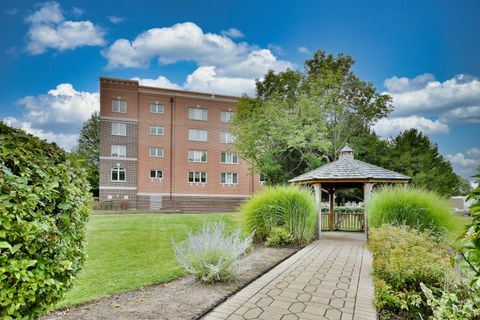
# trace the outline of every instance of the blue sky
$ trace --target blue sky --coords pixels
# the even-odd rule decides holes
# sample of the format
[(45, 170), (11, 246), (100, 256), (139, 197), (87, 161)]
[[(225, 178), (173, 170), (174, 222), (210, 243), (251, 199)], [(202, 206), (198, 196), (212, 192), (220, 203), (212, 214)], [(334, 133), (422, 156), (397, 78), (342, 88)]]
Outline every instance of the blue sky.
[(99, 75), (138, 79), (145, 84), (230, 94), (254, 93), (254, 78), (260, 78), (268, 68), (280, 71), (288, 67), (301, 69), (303, 61), (315, 50), (349, 54), (356, 60), (354, 71), (364, 80), (373, 82), (379, 91), (389, 92), (394, 97), (395, 111), (375, 126), (377, 133), (386, 138), (393, 136), (401, 130), (416, 127), (428, 134), (454, 166), (457, 172), (467, 177), (473, 174), (480, 161), (480, 62), (480, 42), (479, 1), (261, 1), (141, 1), (69, 1), (47, 2), (2, 0), (0, 4), (0, 120), (58, 143), (68, 149), (74, 144), (81, 124), (98, 105)]

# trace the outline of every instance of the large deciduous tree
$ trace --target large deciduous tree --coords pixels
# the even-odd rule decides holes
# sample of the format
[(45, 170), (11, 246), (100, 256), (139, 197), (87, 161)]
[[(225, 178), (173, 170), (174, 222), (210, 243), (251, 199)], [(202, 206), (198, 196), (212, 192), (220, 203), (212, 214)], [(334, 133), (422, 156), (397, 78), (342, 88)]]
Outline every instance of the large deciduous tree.
[(245, 98), (241, 99), (238, 105), (236, 114), (232, 121), (237, 139), (235, 145), (241, 156), (246, 159), (253, 171), (261, 172), (268, 183), (284, 182), (294, 176), (314, 168), (327, 161), (335, 160), (338, 152), (349, 139), (357, 139), (355, 144), (363, 145), (359, 138), (360, 132), (370, 139), (369, 127), (377, 120), (386, 116), (392, 109), (388, 95), (378, 93), (371, 83), (360, 80), (351, 70), (354, 60), (349, 56), (339, 55), (335, 57), (318, 50), (311, 59), (306, 61), (303, 72), (289, 70), (278, 73), (269, 71), (262, 80), (257, 81), (257, 97), (253, 99)]
[(100, 144), (99, 135), (99, 116), (98, 112), (94, 112), (88, 120), (83, 125), (81, 129), (77, 144), (73, 151), (74, 155), (83, 160), (83, 163), (86, 169), (88, 181), (94, 194), (98, 193), (99, 183), (99, 148)]

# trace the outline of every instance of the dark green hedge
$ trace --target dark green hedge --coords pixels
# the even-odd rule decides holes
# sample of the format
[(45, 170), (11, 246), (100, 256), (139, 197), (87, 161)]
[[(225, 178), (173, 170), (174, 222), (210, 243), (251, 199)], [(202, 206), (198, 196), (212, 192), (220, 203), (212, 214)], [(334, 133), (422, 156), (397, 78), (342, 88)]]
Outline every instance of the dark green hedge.
[(51, 305), (59, 300), (70, 287), (75, 276), (83, 264), (85, 257), (85, 225), (90, 209), (89, 205), (91, 197), (84, 172), (76, 161), (72, 160), (67, 153), (54, 144), (50, 144), (20, 130), (11, 128), (0, 122), (0, 319), (26, 319), (38, 317)]

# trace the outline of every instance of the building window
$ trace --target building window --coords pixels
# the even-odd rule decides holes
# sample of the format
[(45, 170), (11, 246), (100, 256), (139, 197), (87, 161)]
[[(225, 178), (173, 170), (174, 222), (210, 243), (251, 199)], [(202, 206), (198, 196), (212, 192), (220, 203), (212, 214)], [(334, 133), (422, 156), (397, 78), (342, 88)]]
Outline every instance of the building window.
[(192, 108), (188, 108), (188, 116), (190, 120), (198, 120), (207, 121), (208, 119), (208, 110), (206, 109), (198, 108), (194, 108), (190, 107)]
[(150, 157), (163, 157), (164, 155), (164, 149), (162, 148), (150, 148), (149, 153)]
[(159, 126), (151, 126), (150, 129), (150, 135), (164, 135), (164, 128)]
[(114, 157), (126, 157), (126, 146), (124, 145), (111, 145), (111, 156)]
[(236, 153), (234, 152), (222, 152), (221, 155), (221, 163), (226, 164), (237, 164), (238, 162), (238, 158)]
[(221, 184), (238, 184), (238, 178), (237, 173), (221, 173)]
[(188, 135), (188, 139), (191, 141), (197, 141), (206, 142), (208, 139), (208, 134), (207, 130), (189, 129)]
[(206, 183), (207, 181), (207, 173), (205, 172), (190, 171), (188, 174), (188, 179), (189, 183)]
[(221, 122), (224, 123), (228, 123), (230, 121), (234, 114), (234, 112), (228, 111), (221, 111)]
[(236, 138), (232, 133), (228, 132), (221, 132), (221, 143), (232, 143), (234, 142)]
[(155, 103), (151, 103), (150, 106), (150, 112), (153, 113), (158, 113), (163, 114), (164, 112), (164, 105), (159, 104)]
[(115, 167), (111, 169), (111, 181), (116, 182), (125, 182), (126, 180), (126, 176), (125, 169), (121, 167)]
[(126, 136), (126, 124), (124, 123), (113, 122), (112, 125), (112, 135), (115, 135)]
[(191, 162), (207, 162), (207, 153), (206, 151), (190, 150), (188, 152), (188, 161)]
[(121, 100), (115, 99), (113, 100), (112, 101), (112, 112), (126, 113), (127, 102), (125, 100)]
[(153, 179), (162, 179), (163, 177), (163, 171), (161, 170), (150, 170), (150, 178)]

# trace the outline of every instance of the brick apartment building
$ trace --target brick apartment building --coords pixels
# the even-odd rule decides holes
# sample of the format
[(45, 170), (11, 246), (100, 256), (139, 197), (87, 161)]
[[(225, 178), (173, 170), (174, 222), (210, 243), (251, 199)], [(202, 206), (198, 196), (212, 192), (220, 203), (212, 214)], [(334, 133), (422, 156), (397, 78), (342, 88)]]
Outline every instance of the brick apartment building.
[(188, 211), (232, 211), (243, 200), (263, 187), (258, 175), (250, 175), (245, 162), (236, 154), (231, 142), (235, 139), (229, 131), (228, 121), (233, 114), (239, 97), (227, 96), (142, 86), (137, 81), (100, 77), (100, 203), (102, 207), (117, 206), (140, 209), (158, 209)]

